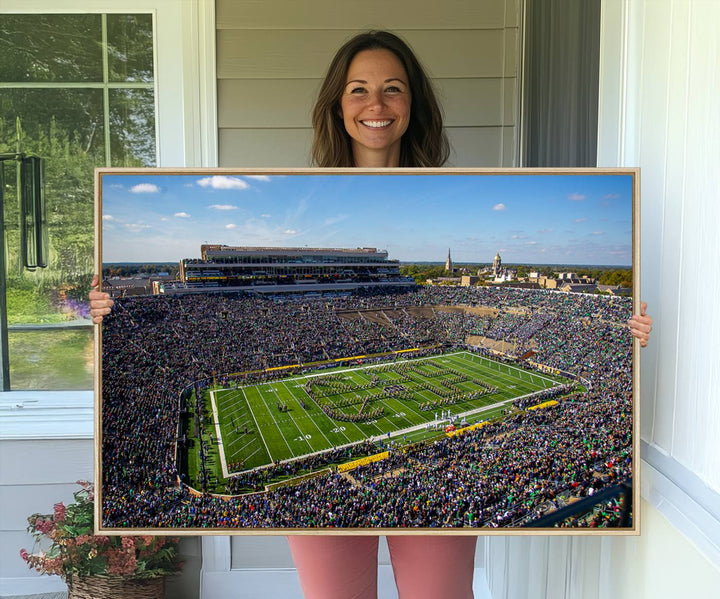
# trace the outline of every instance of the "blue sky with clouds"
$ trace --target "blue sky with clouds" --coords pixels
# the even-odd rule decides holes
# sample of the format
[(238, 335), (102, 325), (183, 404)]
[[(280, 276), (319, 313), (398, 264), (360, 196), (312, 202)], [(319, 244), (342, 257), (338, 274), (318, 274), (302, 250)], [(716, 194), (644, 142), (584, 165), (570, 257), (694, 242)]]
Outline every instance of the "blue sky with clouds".
[(134, 174), (103, 174), (102, 183), (103, 262), (164, 262), (199, 257), (201, 243), (250, 246), (373, 247), (389, 250), (390, 257), (405, 261), (444, 261), (450, 247), (454, 262), (490, 262), (498, 250), (506, 263), (631, 265), (632, 252), (632, 178), (623, 174), (530, 175), (442, 174), (425, 175), (313, 174), (259, 175), (171, 174), (143, 172)]

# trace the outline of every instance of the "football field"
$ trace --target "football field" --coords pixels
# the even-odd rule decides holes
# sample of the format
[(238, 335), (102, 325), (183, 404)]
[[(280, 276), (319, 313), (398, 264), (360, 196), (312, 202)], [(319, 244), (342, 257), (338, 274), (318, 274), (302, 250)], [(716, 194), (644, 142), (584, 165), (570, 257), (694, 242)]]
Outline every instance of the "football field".
[(512, 400), (565, 383), (564, 379), (497, 362), (464, 350), (422, 358), (405, 359), (387, 363), (328, 369), (275, 381), (212, 391), (213, 426), (222, 463), (223, 476), (258, 467), (372, 439), (405, 444), (435, 435), (455, 416), (458, 427), (461, 421), (471, 424), (499, 416)]

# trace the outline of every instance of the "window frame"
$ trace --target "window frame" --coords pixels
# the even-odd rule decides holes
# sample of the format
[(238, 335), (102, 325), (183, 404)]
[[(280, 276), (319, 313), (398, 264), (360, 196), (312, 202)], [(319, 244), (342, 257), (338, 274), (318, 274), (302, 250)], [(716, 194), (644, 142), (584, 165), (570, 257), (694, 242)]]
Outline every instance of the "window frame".
[[(113, 14), (144, 13), (153, 15), (157, 158), (157, 167), (178, 167), (185, 166), (210, 167), (217, 166), (217, 126), (215, 80), (215, 24), (214, 3), (201, 0), (184, 0), (181, 4), (174, 0), (121, 1), (95, 0), (87, 3), (87, 8), (78, 8), (78, 3), (70, 0), (26, 0), (20, 5), (0, 0), (0, 14), (77, 14), (100, 13)], [(181, 64), (180, 77), (176, 76), (179, 56)]]
[[(21, 4), (0, 0), (0, 14), (139, 14), (151, 14), (153, 21), (155, 123), (157, 167), (181, 167), (185, 166), (212, 167), (217, 166), (217, 130), (215, 52), (215, 3), (202, 0), (161, 0), (129, 1), (94, 0), (79, 8), (76, 0), (26, 0)], [(13, 390), (0, 393), (0, 399), (25, 398), (34, 397), (61, 410), (66, 409), (69, 396), (82, 400), (84, 405), (93, 407), (93, 391), (89, 390), (71, 392), (56, 390)], [(26, 431), (16, 430), (15, 435), (36, 437), (36, 430), (31, 419), (24, 420)], [(58, 422), (56, 431), (49, 437), (63, 437), (62, 422)], [(92, 409), (82, 416), (92, 423)]]

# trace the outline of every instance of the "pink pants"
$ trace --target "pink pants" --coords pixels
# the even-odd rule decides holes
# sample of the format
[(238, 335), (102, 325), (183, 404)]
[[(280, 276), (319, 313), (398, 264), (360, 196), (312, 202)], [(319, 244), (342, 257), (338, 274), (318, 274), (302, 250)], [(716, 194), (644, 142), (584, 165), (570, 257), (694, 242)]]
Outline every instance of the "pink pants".
[[(298, 573), (305, 599), (375, 599), (377, 595), (377, 568), (378, 536), (319, 536), (304, 535), (287, 537)], [(406, 536), (387, 536), (394, 575), (400, 599), (473, 599), (472, 587), (475, 549), (477, 540), (475, 536)]]

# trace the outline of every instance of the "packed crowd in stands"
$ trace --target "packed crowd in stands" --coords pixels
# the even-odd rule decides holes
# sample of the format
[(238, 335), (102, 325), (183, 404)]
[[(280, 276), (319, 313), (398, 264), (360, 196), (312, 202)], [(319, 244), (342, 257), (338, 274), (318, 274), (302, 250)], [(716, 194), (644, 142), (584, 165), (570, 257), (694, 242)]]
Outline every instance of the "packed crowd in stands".
[[(492, 527), (519, 526), (558, 506), (561, 497), (590, 495), (600, 488), (629, 478), (632, 470), (631, 336), (625, 324), (631, 313), (631, 300), (623, 298), (504, 288), (423, 287), (415, 289), (361, 290), (349, 296), (273, 299), (238, 293), (223, 293), (136, 297), (117, 300), (112, 314), (104, 319), (102, 357), (102, 490), (104, 527), (171, 527)], [(499, 423), (404, 452), (392, 451), (389, 458), (342, 474), (330, 473), (272, 491), (222, 498), (177, 485), (176, 452), (183, 390), (200, 381), (238, 381), (227, 373), (256, 371), (279, 366), (306, 363), (432, 345), (462, 344), (468, 335), (512, 341), (514, 356), (533, 348), (533, 361), (584, 377), (592, 389), (546, 409), (518, 412)], [(344, 457), (340, 454), (316, 456), (239, 475), (228, 480), (228, 492), (261, 488), (276, 477), (322, 467)], [(496, 316), (440, 307), (491, 307), (498, 311)], [(248, 374), (246, 381), (287, 376), (291, 371)], [(408, 308), (432, 308), (432, 317), (417, 315)], [(354, 454), (374, 452), (365, 445)]]

